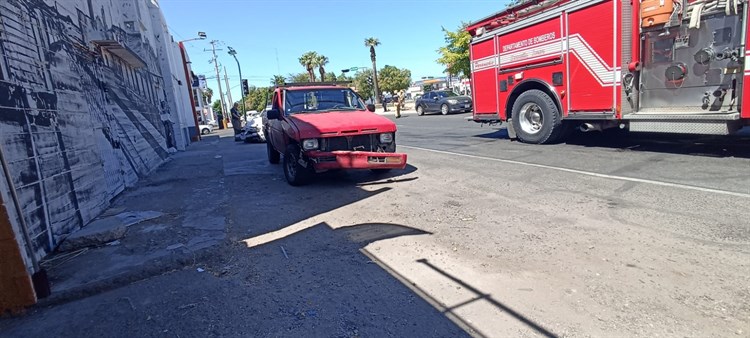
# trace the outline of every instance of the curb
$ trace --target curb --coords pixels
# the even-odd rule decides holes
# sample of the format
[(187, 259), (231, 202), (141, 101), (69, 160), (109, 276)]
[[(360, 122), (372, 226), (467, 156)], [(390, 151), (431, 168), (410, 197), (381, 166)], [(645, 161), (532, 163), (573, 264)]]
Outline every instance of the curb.
[(85, 284), (61, 291), (54, 292), (49, 297), (42, 299), (28, 310), (33, 310), (67, 303), (97, 295), (105, 292), (114, 290), (137, 282), (145, 280), (173, 271), (181, 270), (188, 266), (196, 264), (200, 261), (204, 261), (210, 257), (216, 257), (221, 256), (215, 253), (229, 243), (223, 242), (214, 246), (202, 249), (186, 254), (174, 255), (145, 262), (143, 268), (137, 269), (104, 279)]

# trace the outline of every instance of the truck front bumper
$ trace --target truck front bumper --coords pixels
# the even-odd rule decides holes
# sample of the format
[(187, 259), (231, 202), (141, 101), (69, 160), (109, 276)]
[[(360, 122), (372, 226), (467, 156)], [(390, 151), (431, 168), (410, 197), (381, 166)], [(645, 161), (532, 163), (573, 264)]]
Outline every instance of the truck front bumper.
[(407, 155), (400, 153), (367, 152), (357, 151), (337, 151), (329, 152), (313, 151), (306, 154), (312, 163), (315, 170), (320, 171), (332, 169), (404, 169), (406, 165)]

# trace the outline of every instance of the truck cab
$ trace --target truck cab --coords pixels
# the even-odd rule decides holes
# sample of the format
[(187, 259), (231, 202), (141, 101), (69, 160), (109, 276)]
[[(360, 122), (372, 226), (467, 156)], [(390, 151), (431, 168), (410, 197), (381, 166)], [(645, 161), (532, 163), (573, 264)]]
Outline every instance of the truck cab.
[(287, 84), (276, 88), (273, 94), (271, 106), (264, 118), (264, 127), (267, 140), (267, 150), (269, 163), (280, 164), (283, 155), (284, 174), (288, 183), (295, 186), (306, 183), (316, 173), (334, 169), (368, 169), (378, 172), (406, 168), (406, 154), (396, 153), (396, 125), (390, 120), (374, 113), (375, 105), (366, 105), (359, 95), (350, 88), (335, 84), (313, 83)]

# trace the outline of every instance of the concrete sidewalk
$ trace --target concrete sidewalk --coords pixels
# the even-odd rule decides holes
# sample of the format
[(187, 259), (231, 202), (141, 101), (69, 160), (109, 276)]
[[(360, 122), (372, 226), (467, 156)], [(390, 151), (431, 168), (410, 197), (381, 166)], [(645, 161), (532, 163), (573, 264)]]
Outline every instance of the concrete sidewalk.
[[(224, 180), (223, 150), (219, 147), (220, 135), (230, 137), (232, 132), (223, 130), (204, 137), (203, 141), (192, 144), (188, 151), (177, 153), (157, 171), (117, 197), (108, 210), (85, 228), (71, 236), (77, 238), (65, 241), (60, 247), (68, 250), (48, 257), (42, 264), (48, 269), (52, 285), (52, 296), (41, 301), (40, 305), (48, 305), (84, 297), (191, 264), (210, 256), (226, 238), (225, 227), (228, 211), (223, 208), (228, 199), (225, 189)], [(119, 220), (125, 217), (136, 218), (128, 225)]]
[[(53, 284), (53, 296), (33, 308), (24, 316), (0, 320), (0, 333), (12, 337), (68, 336), (147, 337), (259, 337), (336, 336), (402, 337), (407, 336), (462, 337), (468, 334), (401, 282), (398, 277), (363, 253), (363, 248), (376, 241), (403, 236), (421, 236), (429, 233), (400, 224), (376, 222), (390, 219), (358, 218), (358, 208), (392, 189), (399, 176), (412, 174), (416, 167), (375, 176), (368, 171), (319, 175), (313, 185), (292, 188), (284, 180), (281, 166), (268, 164), (265, 145), (234, 142), (231, 130), (216, 133), (173, 156), (171, 161), (119, 197), (102, 217), (119, 217), (119, 221), (104, 224), (132, 223), (129, 215), (143, 211), (161, 213), (156, 217), (128, 226), (123, 237), (100, 247), (80, 249), (57, 255), (46, 262)], [(352, 223), (344, 228), (332, 228), (330, 213), (335, 210)]]

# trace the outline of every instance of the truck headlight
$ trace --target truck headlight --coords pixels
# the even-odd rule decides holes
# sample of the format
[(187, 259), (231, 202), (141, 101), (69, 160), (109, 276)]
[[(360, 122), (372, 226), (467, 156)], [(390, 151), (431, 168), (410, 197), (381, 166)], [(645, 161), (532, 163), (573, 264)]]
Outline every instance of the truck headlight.
[(304, 139), (303, 142), (302, 146), (304, 150), (313, 150), (318, 149), (319, 145), (318, 139)]
[(381, 143), (389, 143), (393, 142), (393, 133), (382, 133), (381, 135), (380, 133), (379, 139)]
[(458, 100), (454, 99), (450, 99), (446, 101), (450, 104), (457, 104), (458, 102)]

